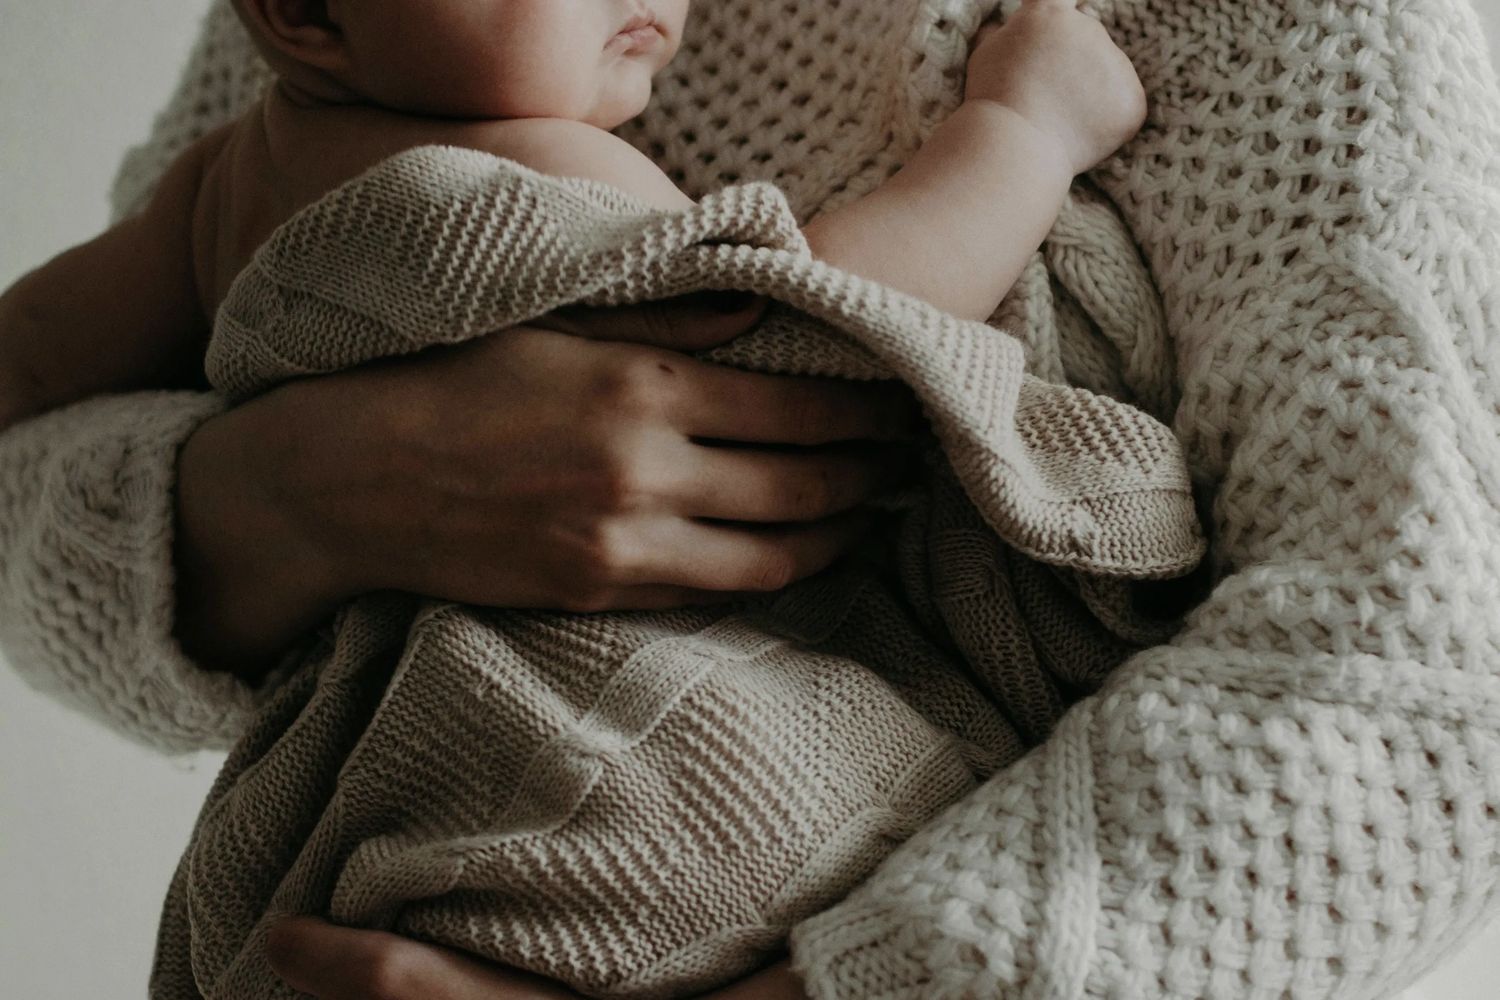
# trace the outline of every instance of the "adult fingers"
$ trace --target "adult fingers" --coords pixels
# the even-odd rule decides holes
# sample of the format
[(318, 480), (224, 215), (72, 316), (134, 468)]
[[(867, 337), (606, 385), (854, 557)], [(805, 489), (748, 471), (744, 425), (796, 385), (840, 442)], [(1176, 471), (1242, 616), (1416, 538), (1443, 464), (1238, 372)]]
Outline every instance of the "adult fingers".
[(266, 941), (267, 957), (272, 969), (293, 988), (322, 1000), (579, 1000), (577, 994), (539, 978), (490, 966), (451, 950), (424, 944), (382, 932), (343, 928), (309, 917), (288, 917), (271, 928)]
[(776, 591), (827, 568), (843, 554), (875, 523), (876, 515), (868, 510), (855, 510), (810, 524), (766, 525), (732, 524), (661, 518), (638, 525), (638, 541), (643, 551), (634, 563), (633, 578), (622, 581), (625, 587), (642, 584), (675, 586), (705, 591), (758, 593)]
[(912, 439), (921, 423), (920, 408), (910, 390), (895, 382), (870, 383), (847, 380), (756, 373), (687, 359), (680, 391), (673, 395), (675, 410), (669, 417), (682, 433), (695, 437), (737, 442), (817, 445), (856, 440), (891, 441)]
[(702, 350), (723, 344), (748, 331), (758, 323), (768, 306), (768, 301), (747, 292), (705, 292), (673, 299), (614, 308), (571, 307), (559, 310), (529, 325), (597, 340), (624, 341), (682, 351)]
[(663, 585), (633, 585), (620, 588), (590, 610), (594, 612), (667, 610), (688, 607), (722, 604), (748, 594), (729, 591), (718, 591), (687, 587)]
[[(674, 426), (686, 435), (737, 442), (815, 445), (848, 440), (897, 440), (911, 438), (920, 424), (920, 409), (910, 390), (894, 382), (862, 383), (847, 380), (754, 373), (678, 355), (663, 355), (635, 367), (634, 392), (670, 407)], [(696, 320), (678, 304), (690, 298), (615, 310), (561, 310), (532, 325), (599, 340), (628, 340), (675, 350), (692, 350), (727, 341), (752, 326), (765, 302), (755, 298), (750, 309), (713, 318), (698, 306)]]
[(811, 522), (851, 509), (901, 482), (914, 468), (914, 454), (897, 446), (852, 446), (829, 451), (787, 452), (689, 445), (693, 453), (678, 467), (684, 475), (677, 497), (682, 515), (698, 518), (760, 523)]

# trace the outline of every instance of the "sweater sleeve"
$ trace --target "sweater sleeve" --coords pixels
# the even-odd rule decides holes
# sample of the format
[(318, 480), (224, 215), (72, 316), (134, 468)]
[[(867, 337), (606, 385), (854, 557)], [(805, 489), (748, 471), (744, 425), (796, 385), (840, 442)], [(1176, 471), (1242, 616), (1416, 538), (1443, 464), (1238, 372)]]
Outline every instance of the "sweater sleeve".
[(1153, 106), (1146, 130), (1097, 177), (1130, 222), (1164, 294), (1184, 395), (1175, 421), (1199, 480), (1213, 485), (1219, 585), (1171, 644), (1139, 654), (1066, 716), (1046, 743), (925, 828), (843, 903), (796, 928), (793, 961), (816, 998), (1349, 998), (1387, 995), (1430, 969), (1497, 910), (1500, 853), (1500, 255), (1500, 97), (1474, 14), (1462, 0), (1370, 5), (1249, 0), (1227, 5), (1100, 3), (1106, 25), (1139, 67)]
[(148, 745), (171, 752), (227, 745), (245, 724), (254, 701), (254, 693), (231, 674), (204, 670), (185, 656), (174, 638), (174, 487), (177, 450), (198, 425), (224, 408), (221, 396), (205, 393), (147, 393), (94, 399), (11, 427), (0, 435), (0, 647), (27, 682)]
[[(173, 559), (176, 459), (180, 446), (202, 422), (224, 409), (222, 397), (206, 393), (149, 393), (94, 399), (0, 431), (0, 650), (28, 683), (96, 717), (138, 741), (170, 752), (227, 745), (247, 720), (255, 695), (230, 674), (208, 671), (186, 658), (174, 637), (175, 579)], [(126, 157), (113, 190), (116, 219), (141, 208), (165, 168), (183, 148), (242, 111), (264, 86), (267, 76), (226, 0), (215, 0), (175, 94), (157, 118), (149, 139)]]

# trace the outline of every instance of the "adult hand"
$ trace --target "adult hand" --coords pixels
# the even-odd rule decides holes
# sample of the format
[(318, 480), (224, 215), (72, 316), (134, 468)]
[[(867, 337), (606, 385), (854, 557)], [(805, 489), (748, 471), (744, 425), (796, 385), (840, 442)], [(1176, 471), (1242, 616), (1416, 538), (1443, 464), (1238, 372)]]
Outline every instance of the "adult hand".
[(292, 381), (207, 423), (186, 443), (178, 464), (179, 635), (191, 656), (256, 676), (274, 654), (352, 596), (378, 589), (395, 589), (474, 604), (581, 611), (659, 608), (724, 599), (737, 593), (775, 590), (826, 567), (854, 543), (871, 519), (858, 506), (895, 483), (918, 409), (903, 387), (749, 373), (697, 361), (667, 347), (697, 349), (729, 340), (755, 323), (759, 306), (718, 313), (701, 301), (631, 310), (570, 314), (548, 322), (570, 325), (570, 333), (524, 327), (323, 377)]
[[(456, 951), (412, 941), (387, 933), (343, 928), (310, 917), (290, 917), (273, 926), (267, 938), (267, 955), (273, 970), (295, 989), (322, 1000), (582, 1000), (582, 996), (557, 984), (528, 974), (497, 968)], [(703, 1000), (806, 1000), (806, 994), (785, 960), (722, 989), (704, 995)]]

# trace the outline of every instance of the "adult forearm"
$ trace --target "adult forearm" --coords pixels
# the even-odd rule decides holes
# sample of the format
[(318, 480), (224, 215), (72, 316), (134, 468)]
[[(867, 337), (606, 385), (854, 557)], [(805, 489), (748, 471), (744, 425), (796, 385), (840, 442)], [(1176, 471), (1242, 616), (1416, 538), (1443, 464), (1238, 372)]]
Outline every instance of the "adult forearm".
[(181, 178), (169, 176), (163, 187), (172, 197), (161, 197), (149, 210), (120, 223), (91, 240), (62, 252), (0, 292), (0, 427), (100, 394), (145, 389), (202, 389), (202, 350), (207, 330), (195, 290), (192, 247), (186, 235), (192, 201)]
[(253, 684), (274, 666), (279, 654), (318, 625), (351, 594), (339, 581), (335, 566), (295, 516), (296, 506), (289, 498), (308, 440), (289, 417), (287, 397), (272, 395), (208, 421), (185, 443), (179, 458), (174, 557), (178, 571), (176, 635), (187, 653), (206, 667), (230, 671)]
[(50, 408), (42, 404), (43, 392), (35, 371), (22, 352), (25, 344), (38, 338), (24, 299), (24, 283), (19, 283), (0, 295), (0, 432)]
[(957, 315), (983, 320), (992, 314), (1050, 230), (1073, 177), (1067, 158), (1057, 144), (1012, 110), (988, 101), (969, 101), (940, 126), (907, 165), (886, 184), (865, 197), (815, 219), (804, 230), (816, 257), (926, 300)]
[(22, 421), (32, 413), (33, 409), (23, 380), (16, 377), (14, 373), (0, 365), (0, 432)]

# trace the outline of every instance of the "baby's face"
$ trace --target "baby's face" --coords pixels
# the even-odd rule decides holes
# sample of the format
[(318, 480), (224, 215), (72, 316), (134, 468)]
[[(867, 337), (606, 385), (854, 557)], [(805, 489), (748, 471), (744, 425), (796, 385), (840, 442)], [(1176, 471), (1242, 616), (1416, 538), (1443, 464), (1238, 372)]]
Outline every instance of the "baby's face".
[(652, 93), (652, 78), (673, 58), (679, 46), (690, 0), (344, 0), (339, 13), (356, 77), (354, 85), (377, 103), (410, 113), (465, 118), (563, 117), (610, 129), (642, 113)]

